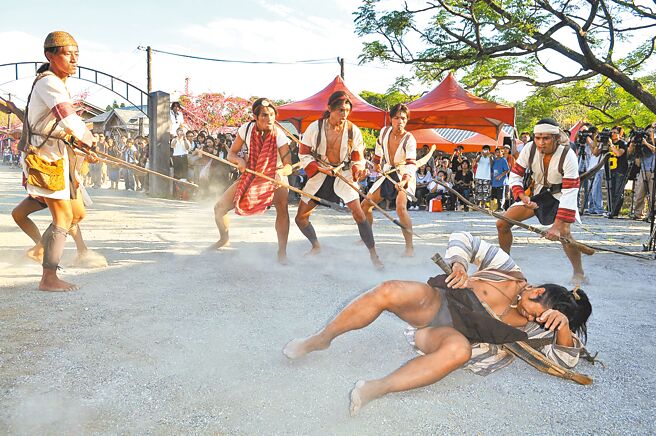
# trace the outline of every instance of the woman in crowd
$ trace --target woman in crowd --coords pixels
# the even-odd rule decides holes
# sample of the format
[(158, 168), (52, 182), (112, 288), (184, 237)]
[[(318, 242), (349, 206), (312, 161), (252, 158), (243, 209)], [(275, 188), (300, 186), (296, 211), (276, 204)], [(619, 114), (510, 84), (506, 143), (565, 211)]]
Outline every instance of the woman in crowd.
[(423, 165), (418, 168), (416, 175), (416, 194), (417, 202), (410, 207), (415, 210), (419, 210), (419, 206), (427, 204), (426, 196), (429, 192), (428, 186), (433, 180), (431, 173), (427, 165)]
[[(118, 189), (119, 175), (119, 166), (115, 165), (109, 165), (108, 169), (110, 182), (110, 189)], [(114, 157), (119, 158), (121, 157), (121, 153), (118, 147), (113, 138), (107, 137), (106, 141), (107, 149), (107, 154)]]
[[(454, 189), (466, 198), (469, 199), (472, 193), (473, 183), (473, 174), (469, 167), (469, 163), (467, 160), (463, 160), (460, 164), (460, 170), (457, 171), (454, 179), (455, 183)], [(468, 211), (469, 207), (466, 205), (464, 205), (464, 211)]]

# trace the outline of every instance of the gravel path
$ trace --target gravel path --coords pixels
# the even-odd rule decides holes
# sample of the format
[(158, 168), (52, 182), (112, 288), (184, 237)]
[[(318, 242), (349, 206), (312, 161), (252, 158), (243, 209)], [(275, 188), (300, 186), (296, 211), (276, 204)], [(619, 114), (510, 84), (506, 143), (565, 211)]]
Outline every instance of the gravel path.
[[(274, 212), (250, 218), (232, 217), (231, 248), (210, 254), (201, 250), (216, 239), (210, 204), (153, 199), (132, 192), (91, 191), (95, 202), (81, 228), (90, 247), (106, 255), (110, 266), (95, 271), (67, 267), (75, 252), (71, 241), (65, 254), (63, 277), (83, 286), (80, 291), (54, 295), (35, 291), (41, 267), (21, 259), (29, 241), (11, 221), (10, 210), (22, 197), (18, 171), (0, 168), (0, 434), (213, 434), (244, 435), (356, 434), (361, 435), (512, 434), (654, 434), (654, 338), (656, 334), (652, 304), (656, 270), (653, 262), (600, 253), (584, 260), (594, 312), (589, 324), (589, 350), (598, 351), (606, 369), (583, 362), (578, 369), (594, 378), (594, 385), (584, 387), (539, 373), (521, 361), (485, 378), (460, 370), (433, 386), (385, 397), (368, 405), (356, 419), (348, 416), (348, 394), (356, 380), (383, 376), (414, 356), (402, 335), (404, 324), (386, 313), (368, 328), (339, 337), (330, 349), (291, 363), (280, 352), (287, 340), (315, 331), (354, 296), (387, 278), (423, 280), (439, 272), (429, 259), (435, 251), (443, 252), (449, 232), (464, 229), (494, 242), (496, 235), (493, 219), (477, 213), (412, 213), (416, 231), (426, 239), (417, 241), (416, 258), (395, 260), (403, 249), (401, 233), (377, 215), (374, 232), (386, 271), (373, 270), (350, 217), (321, 209), (312, 219), (325, 249), (320, 256), (306, 257), (309, 246), (292, 222), (289, 251), (291, 266), (275, 265)], [(559, 246), (518, 230), (513, 255), (532, 282), (565, 282), (572, 272)], [(648, 234), (646, 223), (590, 217), (574, 236), (585, 242), (627, 244), (636, 252)], [(43, 231), (50, 219), (47, 212), (40, 212), (35, 220)]]

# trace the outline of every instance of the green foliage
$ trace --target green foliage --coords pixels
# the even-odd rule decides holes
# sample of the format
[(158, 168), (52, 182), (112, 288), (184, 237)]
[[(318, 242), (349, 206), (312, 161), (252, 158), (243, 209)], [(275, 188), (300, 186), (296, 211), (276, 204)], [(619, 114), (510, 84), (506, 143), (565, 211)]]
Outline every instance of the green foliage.
[[(622, 87), (656, 114), (656, 96), (642, 91), (643, 84), (630, 77), (646, 66), (656, 50), (656, 13), (646, 6), (623, 0), (586, 1), (582, 0), (443, 0), (420, 2), (365, 0), (354, 14), (356, 33), (368, 39), (363, 44), (360, 62), (378, 61), (412, 65), (418, 78), (427, 83), (433, 83), (452, 70), (475, 95), (485, 95), (493, 92), (501, 81), (524, 81), (536, 87), (544, 87), (567, 84), (595, 77), (606, 77)], [(627, 53), (620, 53), (618, 44), (634, 39), (643, 40), (647, 41)]]
[[(656, 119), (651, 111), (620, 86), (605, 78), (597, 78), (564, 86), (539, 89), (527, 98), (516, 105), (517, 113), (516, 125), (519, 131), (530, 130), (539, 119), (549, 116), (555, 118), (563, 127), (570, 127), (580, 120), (584, 120), (601, 127), (611, 127), (615, 125), (621, 125), (626, 128), (631, 128), (635, 126), (643, 127)], [(656, 75), (650, 75), (639, 78), (641, 82), (650, 93), (656, 93)]]
[(399, 103), (408, 103), (420, 97), (416, 95), (409, 95), (403, 92), (396, 90), (391, 90), (391, 92), (384, 93), (379, 93), (364, 90), (359, 95), (367, 102), (381, 109), (386, 110)]

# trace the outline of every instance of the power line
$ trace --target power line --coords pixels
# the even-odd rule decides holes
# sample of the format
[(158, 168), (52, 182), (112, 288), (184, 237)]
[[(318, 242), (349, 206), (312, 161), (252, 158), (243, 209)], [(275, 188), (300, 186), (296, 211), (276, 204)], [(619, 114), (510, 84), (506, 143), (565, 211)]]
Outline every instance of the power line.
[[(333, 58), (323, 59), (303, 60), (286, 62), (272, 61), (253, 61), (235, 60), (211, 58), (191, 55), (159, 50), (151, 48), (152, 52), (193, 59), (227, 63), (250, 64), (261, 64), (284, 65), (304, 64), (313, 65), (317, 65), (333, 63), (336, 61)], [(145, 51), (147, 47), (137, 46), (139, 50)]]

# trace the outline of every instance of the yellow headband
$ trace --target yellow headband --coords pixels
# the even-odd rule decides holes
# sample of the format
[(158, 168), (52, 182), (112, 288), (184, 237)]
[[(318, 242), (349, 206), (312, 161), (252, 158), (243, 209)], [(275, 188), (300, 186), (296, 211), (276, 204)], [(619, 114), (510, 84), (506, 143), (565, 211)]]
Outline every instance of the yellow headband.
[(67, 46), (79, 46), (73, 37), (73, 36), (68, 33), (64, 31), (54, 31), (48, 34), (44, 42), (44, 49)]
[(573, 296), (575, 300), (575, 301), (579, 301), (581, 298), (579, 294), (578, 295), (579, 286), (577, 286), (571, 291)]

